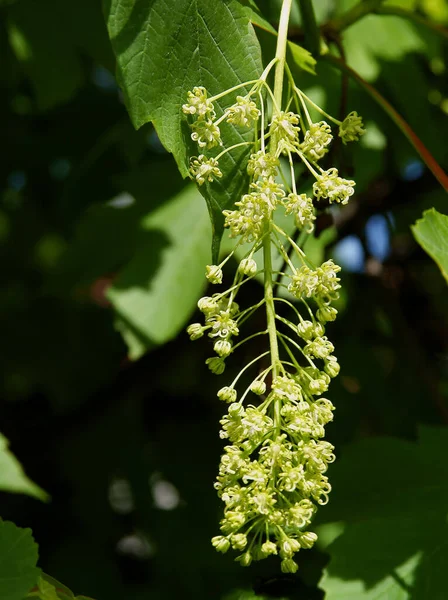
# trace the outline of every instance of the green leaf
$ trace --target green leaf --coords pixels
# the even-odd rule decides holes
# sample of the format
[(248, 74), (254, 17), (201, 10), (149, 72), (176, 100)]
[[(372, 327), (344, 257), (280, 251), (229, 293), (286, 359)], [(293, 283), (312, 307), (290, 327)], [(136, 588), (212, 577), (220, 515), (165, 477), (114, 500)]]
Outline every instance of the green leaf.
[(258, 8), (253, 0), (239, 0), (241, 4), (245, 7), (245, 10), (252, 24), (257, 26), (264, 30), (276, 35), (277, 33), (276, 29), (263, 17)]
[(77, 596), (75, 597), (72, 591), (60, 582), (46, 574), (42, 573), (38, 583), (38, 588), (41, 595), (39, 600), (93, 600), (93, 599), (83, 595)]
[[(189, 157), (199, 152), (191, 140), (189, 126), (181, 107), (193, 86), (203, 85), (212, 96), (243, 82), (258, 78), (262, 71), (261, 50), (245, 9), (235, 0), (151, 0), (145, 3), (134, 0), (104, 0), (109, 34), (117, 57), (118, 73), (132, 121), (137, 128), (152, 120), (162, 143), (173, 154), (183, 177), (188, 175)], [(249, 151), (246, 147), (241, 147), (225, 155), (219, 163), (224, 177), (218, 182), (200, 188), (208, 206), (212, 223), (214, 260), (217, 256), (223, 227), (222, 210), (231, 206), (247, 187), (247, 177), (243, 174)], [(223, 123), (222, 135), (227, 147), (251, 139), (251, 134), (242, 134), (235, 128)], [(222, 113), (223, 107), (231, 104), (236, 94), (245, 92), (240, 90), (216, 103), (218, 117)]]
[(440, 566), (448, 560), (448, 526), (446, 520), (448, 500), (448, 467), (444, 458), (448, 437), (448, 428), (421, 428), (419, 444), (391, 438), (367, 439), (345, 448), (340, 460), (333, 466), (330, 476), (334, 492), (327, 510), (322, 511), (327, 521), (345, 521), (343, 531), (326, 550), (332, 558), (319, 585), (326, 591), (326, 600), (345, 600), (350, 597), (359, 600), (413, 600), (442, 599), (446, 597), (446, 581), (444, 572)]
[(162, 344), (177, 335), (193, 311), (205, 283), (205, 266), (209, 259), (210, 224), (206, 209), (196, 188), (191, 184), (169, 202), (142, 220), (141, 226), (147, 237), (146, 243), (142, 243), (134, 256), (129, 263), (119, 274), (107, 294), (119, 317), (121, 331), (125, 330), (124, 338), (129, 345), (131, 358), (136, 359), (154, 344)]
[(18, 528), (13, 522), (0, 521), (0, 598), (3, 600), (21, 600), (37, 582), (40, 571), (36, 566), (38, 558), (38, 547), (34, 540), (30, 529), (24, 529)]
[(448, 216), (441, 214), (433, 208), (423, 213), (423, 218), (418, 220), (415, 225), (411, 227), (414, 236), (416, 240), (438, 265), (444, 277), (448, 283)]
[(48, 494), (26, 476), (20, 463), (8, 448), (9, 442), (0, 432), (0, 490), (8, 492), (21, 493), (29, 495), (44, 501), (47, 501), (49, 498)]
[(57, 592), (55, 586), (41, 577), (40, 576), (38, 584), (38, 588), (40, 593), (40, 600), (60, 600), (60, 597)]
[(297, 66), (303, 70), (308, 72), (314, 75), (316, 74), (315, 69), (316, 61), (310, 52), (301, 46), (297, 44), (292, 42), (288, 42), (288, 47), (291, 54), (293, 63)]
[(74, 599), (74, 595), (69, 588), (50, 576), (44, 573), (42, 573), (38, 583), (39, 591), (45, 593), (49, 596), (48, 600), (52, 600), (55, 593), (58, 600)]

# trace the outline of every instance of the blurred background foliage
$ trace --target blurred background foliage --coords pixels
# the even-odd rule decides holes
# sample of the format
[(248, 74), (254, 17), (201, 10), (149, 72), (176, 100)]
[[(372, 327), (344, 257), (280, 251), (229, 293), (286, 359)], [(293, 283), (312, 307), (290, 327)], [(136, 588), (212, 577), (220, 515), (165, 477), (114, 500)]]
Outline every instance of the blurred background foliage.
[[(446, 195), (404, 136), (368, 93), (324, 61), (317, 63), (317, 77), (298, 70), (299, 85), (335, 116), (356, 110), (363, 115), (369, 131), (355, 147), (337, 149), (338, 166), (357, 181), (357, 194), (350, 206), (319, 219), (319, 234), (308, 249), (322, 257), (332, 256), (344, 267), (340, 317), (330, 330), (343, 369), (329, 396), (337, 407), (336, 421), (328, 428), (331, 441), (337, 445), (338, 462), (330, 472), (335, 494), (319, 516), (320, 548), (301, 553), (299, 576), (280, 576), (276, 560), (245, 569), (212, 549), (209, 539), (216, 533), (221, 508), (212, 486), (221, 448), (218, 433), (221, 408), (215, 396), (219, 381), (204, 367), (208, 344), (191, 344), (183, 330), (204, 290), (204, 266), (210, 259), (211, 231), (205, 202), (193, 186), (184, 180), (150, 124), (134, 131), (114, 76), (115, 64), (100, 1), (0, 0), (0, 117), (4, 148), (0, 165), (0, 255), (2, 278), (0, 297), (1, 430), (29, 477), (52, 496), (47, 504), (26, 496), (1, 492), (1, 517), (32, 529), (39, 546), (40, 567), (73, 589), (100, 600), (179, 599), (249, 600), (256, 597), (306, 599), (325, 598), (446, 599), (444, 577), (447, 485), (448, 359), (447, 288), (438, 268), (413, 239), (410, 227), (431, 206), (446, 212)], [(448, 46), (445, 37), (407, 18), (372, 14), (345, 30), (342, 40), (347, 62), (400, 112), (443, 168), (448, 169)], [(443, 0), (407, 0), (383, 4), (405, 8), (444, 27), (448, 24), (448, 4)], [(321, 0), (314, 3), (321, 24), (354, 6), (353, 0)], [(264, 17), (276, 25), (280, 1), (260, 0), (257, 4)], [(257, 28), (263, 53), (271, 52), (273, 36)], [(261, 293), (256, 281), (245, 289), (249, 301)], [(301, 43), (299, 10), (294, 13), (295, 41)]]

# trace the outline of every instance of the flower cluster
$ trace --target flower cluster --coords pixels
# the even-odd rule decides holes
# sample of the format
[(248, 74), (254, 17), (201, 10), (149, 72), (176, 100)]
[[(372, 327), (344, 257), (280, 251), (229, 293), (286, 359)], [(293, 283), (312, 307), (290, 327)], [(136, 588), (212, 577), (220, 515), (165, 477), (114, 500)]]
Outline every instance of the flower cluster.
[[(266, 85), (268, 67), (246, 96), (240, 96), (216, 118), (214, 102), (226, 96), (226, 92), (210, 98), (205, 88), (194, 88), (183, 107), (192, 127), (192, 138), (202, 150), (222, 144), (219, 126), (223, 120), (236, 127), (253, 128), (255, 140), (241, 143), (251, 147), (247, 167), (249, 186), (232, 208), (223, 211), (225, 225), (236, 242), (235, 250), (219, 264), (206, 266), (206, 277), (211, 284), (222, 285), (224, 263), (239, 251), (239, 263), (232, 283), (227, 289), (200, 299), (197, 305), (204, 316), (204, 324), (194, 323), (187, 328), (191, 339), (196, 340), (206, 334), (212, 339), (215, 355), (206, 360), (209, 370), (218, 375), (224, 372), (227, 358), (241, 346), (256, 336), (265, 336), (265, 351), (245, 365), (235, 379), (218, 391), (218, 398), (229, 406), (221, 422), (221, 437), (226, 443), (215, 487), (224, 504), (221, 534), (213, 538), (212, 543), (220, 553), (232, 549), (240, 552), (237, 560), (244, 566), (271, 555), (280, 556), (282, 572), (293, 573), (299, 568), (294, 558), (299, 549), (311, 548), (318, 536), (308, 529), (318, 505), (326, 504), (331, 487), (326, 474), (328, 466), (335, 458), (333, 446), (324, 439), (326, 425), (333, 420), (333, 403), (323, 396), (340, 369), (333, 344), (326, 334), (326, 326), (336, 318), (337, 310), (332, 304), (338, 299), (340, 286), (339, 267), (331, 259), (315, 266), (304, 253), (302, 245), (287, 234), (273, 217), (279, 208), (292, 218), (303, 239), (312, 233), (316, 217), (315, 202), (324, 199), (331, 203), (346, 204), (354, 192), (355, 181), (342, 178), (334, 167), (323, 169), (318, 162), (326, 159), (333, 135), (329, 121), (339, 126), (339, 135), (344, 143), (356, 140), (364, 133), (361, 118), (353, 111), (342, 123), (328, 115), (291, 82), (292, 96), (285, 106), (290, 107), (294, 98), (298, 113), (282, 109), (273, 101), (271, 118), (264, 97), (276, 98), (271, 90), (266, 94), (258, 93)], [(209, 158), (203, 153), (191, 159), (190, 173), (200, 186), (223, 176), (218, 161), (232, 146)], [(247, 281), (260, 276), (264, 279), (264, 297), (253, 306), (241, 310), (235, 301), (240, 289)], [(242, 326), (251, 314), (263, 307), (266, 311), (266, 329), (242, 337)], [(301, 161), (312, 177), (312, 196), (297, 189), (294, 163)], [(272, 271), (271, 248), (283, 258), (285, 268), (278, 272)], [(309, 117), (308, 106), (320, 112), (326, 120), (315, 122)], [(274, 292), (274, 275), (286, 295), (279, 299)], [(263, 267), (258, 266), (256, 253), (263, 250)], [(251, 98), (255, 93), (262, 103), (259, 107)], [(248, 379), (248, 386), (240, 391), (240, 383)], [(285, 174), (285, 164), (291, 173)]]

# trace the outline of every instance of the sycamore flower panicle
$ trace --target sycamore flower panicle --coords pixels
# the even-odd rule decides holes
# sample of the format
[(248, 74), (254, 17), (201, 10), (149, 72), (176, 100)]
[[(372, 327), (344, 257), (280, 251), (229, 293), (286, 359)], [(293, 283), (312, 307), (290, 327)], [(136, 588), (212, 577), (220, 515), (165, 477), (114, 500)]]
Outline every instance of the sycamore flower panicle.
[(344, 120), (341, 124), (339, 128), (339, 136), (342, 140), (345, 145), (348, 142), (357, 141), (366, 131), (363, 127), (363, 122), (361, 118), (356, 111), (352, 111)]
[(227, 122), (242, 127), (251, 127), (258, 119), (261, 114), (255, 103), (247, 97), (237, 96), (235, 104), (226, 109), (225, 113), (227, 118)]
[[(331, 489), (327, 474), (328, 465), (335, 460), (334, 447), (324, 439), (326, 426), (333, 420), (334, 406), (326, 397), (331, 381), (341, 371), (334, 346), (327, 333), (327, 324), (335, 320), (338, 310), (331, 304), (339, 298), (341, 268), (329, 259), (315, 266), (306, 255), (303, 244), (314, 229), (316, 214), (314, 202), (324, 199), (331, 203), (346, 204), (354, 192), (355, 182), (341, 177), (336, 168), (322, 169), (318, 163), (326, 156), (333, 137), (331, 127), (326, 121), (312, 122), (305, 104), (321, 110), (294, 85), (282, 111), (271, 89), (266, 91), (268, 69), (259, 81), (235, 86), (249, 89), (248, 95), (234, 97), (235, 88), (228, 90), (232, 99), (225, 109), (225, 92), (217, 95), (224, 104), (222, 116), (217, 120), (212, 102), (204, 88), (198, 87), (189, 93), (183, 109), (190, 123), (193, 139), (202, 150), (224, 146), (219, 125), (226, 120), (225, 132), (230, 126), (252, 128), (253, 137), (218, 151), (211, 157), (204, 152), (191, 159), (190, 174), (199, 186), (223, 177), (219, 164), (221, 157), (236, 147), (247, 146), (247, 188), (232, 206), (223, 211), (224, 225), (236, 241), (234, 251), (220, 263), (206, 265), (206, 277), (211, 284), (223, 284), (223, 265), (235, 254), (239, 257), (234, 280), (225, 290), (200, 299), (198, 305), (205, 323), (193, 323), (187, 330), (191, 340), (206, 336), (211, 339), (215, 356), (207, 358), (206, 365), (215, 375), (223, 374), (228, 360), (248, 341), (261, 350), (259, 356), (249, 359), (234, 379), (217, 391), (218, 398), (227, 404), (227, 412), (221, 420), (220, 436), (226, 443), (214, 486), (225, 507), (219, 533), (211, 542), (218, 552), (238, 551), (237, 559), (243, 567), (272, 555), (280, 557), (282, 572), (295, 573), (298, 568), (295, 556), (300, 550), (312, 548), (318, 537), (309, 528), (318, 506), (327, 503)], [(354, 111), (341, 123), (321, 111), (322, 116), (339, 125), (339, 134), (344, 143), (355, 140), (364, 132), (361, 119)], [(264, 279), (264, 295), (258, 303), (241, 310), (236, 301), (241, 287), (248, 282), (254, 287), (258, 278)], [(312, 178), (313, 198), (298, 188), (294, 161), (299, 161)], [(266, 320), (260, 331), (242, 334), (248, 319), (262, 307), (266, 312)], [(297, 242), (280, 227), (281, 219), (274, 218), (281, 208), (301, 232)], [(273, 246), (285, 264), (273, 270), (271, 252)], [(289, 291), (297, 305), (280, 297), (282, 288)], [(297, 114), (288, 110), (290, 106), (299, 106)], [(260, 105), (250, 99), (255, 93)], [(265, 99), (273, 99), (271, 107)]]

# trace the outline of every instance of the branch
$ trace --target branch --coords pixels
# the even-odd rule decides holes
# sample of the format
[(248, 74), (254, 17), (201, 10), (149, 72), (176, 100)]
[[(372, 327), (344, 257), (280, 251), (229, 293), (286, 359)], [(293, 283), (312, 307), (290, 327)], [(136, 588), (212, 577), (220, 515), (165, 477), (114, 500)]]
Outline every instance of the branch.
[(409, 141), (420, 156), (423, 161), (446, 191), (448, 191), (448, 176), (441, 167), (420, 139), (405, 120), (387, 100), (380, 93), (377, 89), (366, 81), (355, 71), (340, 59), (330, 54), (326, 54), (320, 58), (346, 73), (365, 89), (369, 94), (383, 109), (392, 119)]
[(299, 7), (302, 19), (302, 26), (304, 33), (306, 46), (313, 56), (319, 56), (321, 44), (319, 26), (318, 28), (313, 6), (311, 0), (299, 0)]

